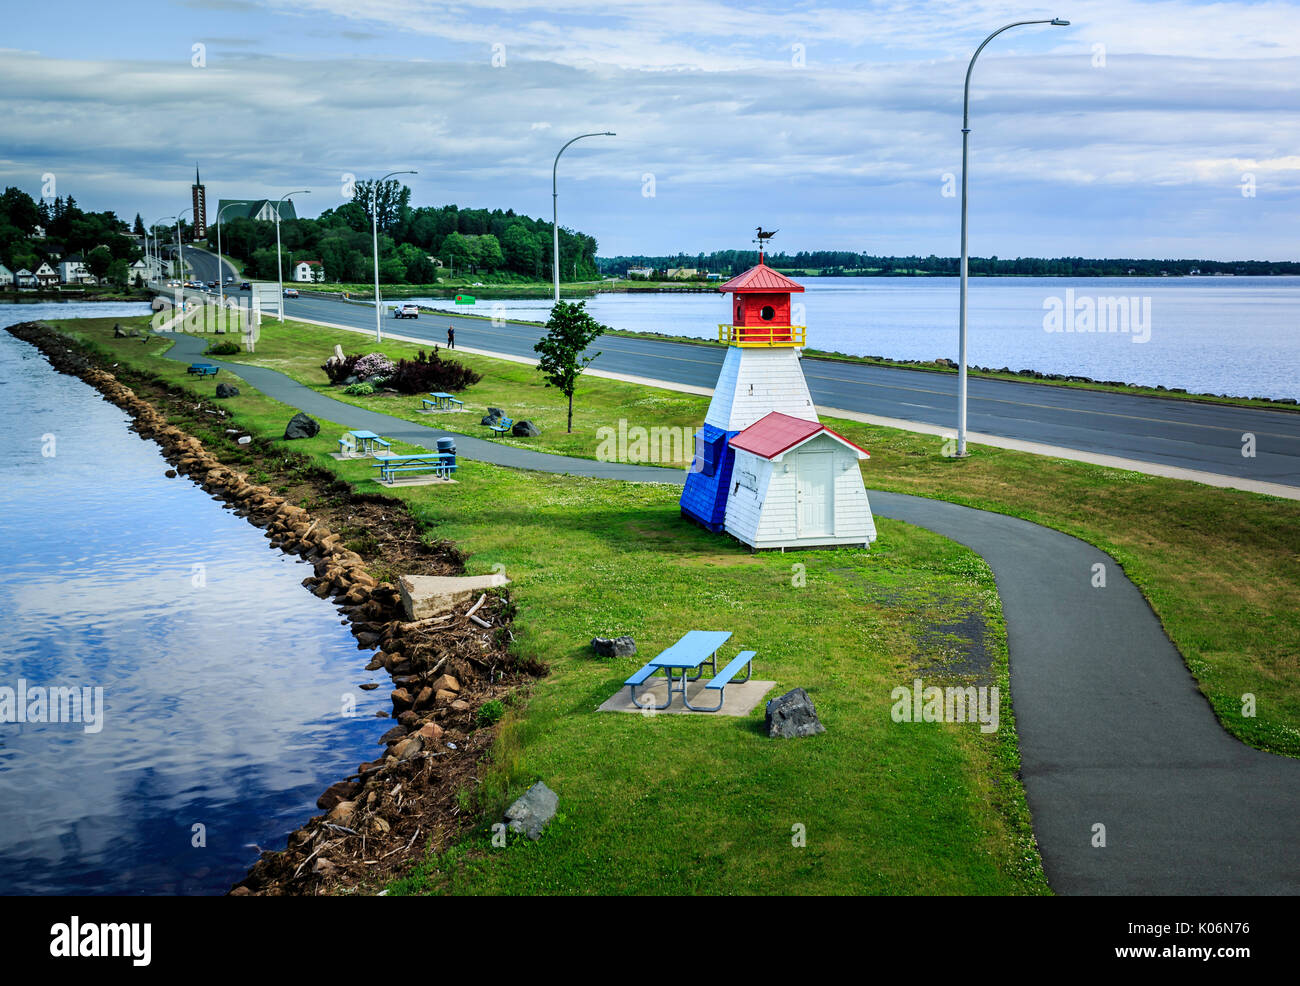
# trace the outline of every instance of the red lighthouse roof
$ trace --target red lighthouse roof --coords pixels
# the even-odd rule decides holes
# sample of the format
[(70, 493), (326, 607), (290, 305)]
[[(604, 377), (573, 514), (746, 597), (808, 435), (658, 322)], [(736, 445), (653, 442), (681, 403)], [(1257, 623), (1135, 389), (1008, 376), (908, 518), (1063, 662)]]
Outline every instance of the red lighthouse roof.
[(761, 262), (757, 265), (719, 286), (718, 292), (747, 293), (778, 293), (801, 292), (805, 290), (803, 286)]

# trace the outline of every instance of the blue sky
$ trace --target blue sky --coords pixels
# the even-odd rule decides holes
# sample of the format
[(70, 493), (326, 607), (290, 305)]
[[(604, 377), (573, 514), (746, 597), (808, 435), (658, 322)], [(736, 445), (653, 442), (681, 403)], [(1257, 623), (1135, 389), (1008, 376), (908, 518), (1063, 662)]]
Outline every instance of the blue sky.
[(201, 163), (210, 201), (312, 188), (296, 205), (307, 216), (341, 203), (344, 178), (412, 168), (415, 203), (501, 207), (549, 217), (551, 160), (567, 137), (592, 129), (618, 132), (574, 145), (561, 161), (560, 221), (597, 236), (602, 255), (746, 247), (754, 225), (780, 229), (780, 248), (956, 255), (959, 200), (943, 193), (960, 173), (961, 87), (969, 55), (988, 32), (1012, 20), (1065, 16), (1071, 27), (1021, 27), (994, 40), (976, 67), (972, 98), (971, 249), (974, 254), (1296, 259), (1300, 250), (1300, 20), (1296, 3), (1064, 0), (1056, 7), (986, 2), (735, 3), (728, 0), (621, 2), (494, 0), (465, 4), (394, 0), (184, 0), (170, 3), (49, 2), (9, 12), (1, 50), (0, 182), (39, 194), (46, 173), (85, 207), (155, 218), (187, 205), (195, 160)]

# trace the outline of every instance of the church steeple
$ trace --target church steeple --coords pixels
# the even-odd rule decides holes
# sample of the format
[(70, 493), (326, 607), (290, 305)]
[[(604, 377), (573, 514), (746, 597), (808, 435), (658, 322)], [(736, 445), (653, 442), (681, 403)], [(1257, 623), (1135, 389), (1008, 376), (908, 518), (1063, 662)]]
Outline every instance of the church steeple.
[(206, 215), (206, 190), (201, 181), (198, 162), (196, 162), (195, 180), (192, 188), (193, 226), (195, 239), (203, 239), (207, 236)]

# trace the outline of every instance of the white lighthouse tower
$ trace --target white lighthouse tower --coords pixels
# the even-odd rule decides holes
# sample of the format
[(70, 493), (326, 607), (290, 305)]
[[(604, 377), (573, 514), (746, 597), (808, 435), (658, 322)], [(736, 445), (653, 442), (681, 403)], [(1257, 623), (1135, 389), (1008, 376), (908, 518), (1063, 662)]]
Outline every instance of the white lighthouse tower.
[(877, 536), (857, 462), (869, 454), (820, 424), (800, 365), (799, 350), (805, 345), (806, 327), (793, 324), (791, 294), (804, 292), (803, 286), (766, 265), (761, 249), (758, 264), (719, 287), (720, 292), (733, 294), (732, 321), (719, 326), (719, 338), (729, 346), (703, 427), (696, 434), (695, 456), (681, 498), (682, 515), (716, 532), (725, 530), (754, 549), (868, 545)]

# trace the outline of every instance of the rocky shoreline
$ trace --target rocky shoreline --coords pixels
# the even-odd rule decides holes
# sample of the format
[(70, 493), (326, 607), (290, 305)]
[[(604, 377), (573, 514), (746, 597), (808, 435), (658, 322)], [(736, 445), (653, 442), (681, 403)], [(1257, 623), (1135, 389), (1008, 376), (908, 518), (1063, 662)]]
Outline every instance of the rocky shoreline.
[[(397, 586), (371, 569), (414, 575), (460, 575), (465, 557), (450, 543), (427, 544), (402, 501), (354, 491), (347, 482), (260, 438), (240, 446), (228, 436), (226, 409), (144, 376), (134, 380), (148, 400), (98, 364), (95, 355), (42, 323), (23, 323), (7, 331), (39, 348), (56, 370), (79, 377), (132, 417), (132, 430), (159, 445), (173, 475), (184, 475), (266, 533), (272, 547), (311, 561), (315, 572), (303, 582), (317, 597), (334, 599), (362, 650), (377, 650), (366, 671), (386, 670), (391, 677), (394, 725), (378, 741), (385, 751), (327, 789), (316, 803), (323, 811), (289, 835), (284, 851), (266, 851), (230, 892), (233, 896), (371, 892), (424, 857), (426, 847), (439, 850), (474, 821), (472, 812), (461, 813), (460, 795), (478, 780), (478, 767), (494, 740), (493, 716), (479, 716), (480, 707), (525, 686), (545, 669), (533, 664), (521, 665), (509, 652), (513, 606), (504, 587), (493, 591), (475, 611), (476, 622), (454, 612), (431, 620), (407, 621)], [(315, 502), (310, 512), (222, 458), (249, 460)], [(171, 421), (172, 416), (209, 426), (208, 445)], [(345, 528), (367, 557), (349, 547), (331, 524)]]

